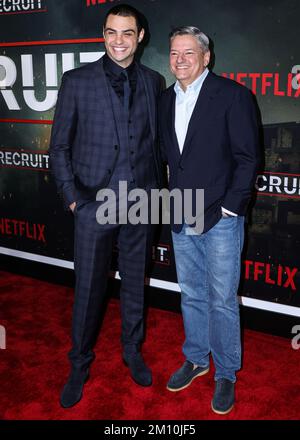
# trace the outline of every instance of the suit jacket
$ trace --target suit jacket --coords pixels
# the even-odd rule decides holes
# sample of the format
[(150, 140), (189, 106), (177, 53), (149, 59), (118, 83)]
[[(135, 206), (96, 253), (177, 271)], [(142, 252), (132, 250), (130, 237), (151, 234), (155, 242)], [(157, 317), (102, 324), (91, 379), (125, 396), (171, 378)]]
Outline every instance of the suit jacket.
[[(101, 58), (97, 61), (67, 72), (63, 76), (57, 102), (53, 125), (49, 152), (51, 165), (59, 191), (62, 195), (67, 206), (81, 198), (93, 199), (99, 189), (106, 187), (113, 173), (119, 152), (119, 142), (117, 129), (110, 98), (107, 81), (103, 67), (103, 62)], [(158, 164), (157, 145), (157, 99), (162, 89), (162, 77), (156, 72), (138, 63), (137, 64), (138, 75), (143, 81), (147, 101), (153, 145), (153, 154), (158, 180), (160, 175)]]
[[(169, 166), (170, 178), (169, 185), (171, 190), (175, 188), (183, 189), (204, 189), (204, 233), (216, 224), (221, 217), (221, 206), (239, 215), (245, 215), (253, 186), (258, 164), (258, 118), (253, 97), (248, 89), (232, 81), (209, 72), (204, 82), (190, 120), (182, 154), (180, 152), (175, 131), (175, 100), (176, 96), (173, 85), (163, 92), (160, 102), (160, 125), (162, 156)], [(172, 229), (177, 232), (181, 231), (182, 225), (174, 225), (171, 218)]]

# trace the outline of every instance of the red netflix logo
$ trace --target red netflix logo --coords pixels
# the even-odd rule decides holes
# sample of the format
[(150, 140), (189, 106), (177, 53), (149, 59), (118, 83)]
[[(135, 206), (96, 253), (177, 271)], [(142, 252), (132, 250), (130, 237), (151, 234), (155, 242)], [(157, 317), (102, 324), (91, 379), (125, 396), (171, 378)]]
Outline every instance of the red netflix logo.
[(96, 6), (98, 4), (102, 4), (114, 2), (116, 0), (86, 0), (86, 6), (88, 7), (92, 6)]
[(247, 87), (256, 95), (260, 95), (264, 96), (270, 94), (274, 96), (300, 98), (300, 65), (296, 65), (292, 67), (291, 71), (284, 75), (277, 72), (268, 72), (260, 73), (254, 72), (222, 73), (222, 76), (229, 78)]
[(247, 280), (251, 279), (255, 281), (262, 281), (267, 284), (274, 285), (286, 288), (290, 288), (294, 291), (296, 290), (295, 277), (298, 272), (298, 268), (291, 268), (287, 266), (278, 265), (278, 266), (269, 263), (265, 263), (257, 261), (246, 260), (244, 261), (245, 267), (245, 279)]
[(24, 237), (28, 239), (39, 241), (46, 243), (45, 237), (44, 233), (45, 233), (45, 224), (39, 224), (31, 223), (27, 221), (5, 218), (0, 218), (0, 234), (10, 236), (14, 235), (15, 236)]

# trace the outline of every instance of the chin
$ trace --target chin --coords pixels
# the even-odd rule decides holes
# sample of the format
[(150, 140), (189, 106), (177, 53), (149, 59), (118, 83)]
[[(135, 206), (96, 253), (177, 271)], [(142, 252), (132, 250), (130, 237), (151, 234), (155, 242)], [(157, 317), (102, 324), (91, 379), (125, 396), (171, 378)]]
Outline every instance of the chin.
[(127, 59), (122, 58), (124, 57), (119, 57), (115, 56), (114, 59), (119, 62), (122, 62), (126, 60)]
[(182, 71), (176, 71), (176, 76), (184, 78), (188, 78), (190, 75), (185, 71), (186, 72)]
[(128, 54), (124, 53), (125, 52), (121, 53), (120, 53), (112, 51), (113, 52), (110, 52), (112, 58), (119, 61), (122, 61), (128, 58)]
[(185, 75), (179, 74), (175, 76), (177, 77), (176, 78), (180, 80), (187, 80), (190, 78)]

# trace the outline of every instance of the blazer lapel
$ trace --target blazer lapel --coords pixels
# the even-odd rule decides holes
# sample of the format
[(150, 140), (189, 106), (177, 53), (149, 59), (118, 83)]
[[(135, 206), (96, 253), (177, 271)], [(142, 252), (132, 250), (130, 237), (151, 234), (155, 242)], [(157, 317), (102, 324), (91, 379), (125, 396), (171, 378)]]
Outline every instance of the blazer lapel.
[(114, 114), (112, 107), (111, 99), (106, 77), (103, 66), (103, 61), (101, 58), (95, 65), (95, 76), (94, 81), (96, 92), (98, 102), (105, 103), (102, 107), (104, 112), (103, 117), (103, 121), (112, 121), (115, 125), (115, 132), (118, 133), (117, 126)]
[(153, 140), (155, 140), (156, 136), (156, 112), (157, 106), (155, 97), (153, 89), (153, 85), (152, 80), (149, 76), (142, 71), (142, 69), (138, 63), (136, 63), (137, 68), (138, 76), (142, 81), (144, 86), (146, 97), (148, 109), (149, 118), (150, 122), (150, 127)]
[(181, 155), (179, 146), (176, 132), (175, 127), (175, 111), (176, 95), (173, 89), (171, 97), (171, 111), (168, 112), (171, 118), (171, 120), (169, 124), (169, 127), (171, 127), (171, 136), (172, 144), (173, 144), (175, 148), (175, 152), (177, 156), (180, 156)]
[(172, 88), (169, 93), (168, 100), (166, 103), (166, 108), (162, 110), (165, 112), (167, 124), (166, 124), (168, 135), (170, 139), (171, 143), (170, 143), (172, 150), (172, 154), (175, 154), (178, 158), (179, 160), (180, 155), (180, 151), (176, 133), (175, 128), (175, 109), (176, 95), (174, 89)]

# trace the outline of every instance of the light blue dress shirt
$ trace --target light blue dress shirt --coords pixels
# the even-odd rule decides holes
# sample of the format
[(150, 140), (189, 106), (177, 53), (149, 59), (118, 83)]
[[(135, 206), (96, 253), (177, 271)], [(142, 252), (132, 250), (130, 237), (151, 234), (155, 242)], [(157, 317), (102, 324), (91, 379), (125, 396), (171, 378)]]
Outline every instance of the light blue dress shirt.
[(183, 148), (190, 120), (192, 114), (200, 92), (204, 81), (209, 71), (207, 67), (198, 78), (194, 82), (187, 86), (186, 91), (181, 88), (179, 81), (176, 82), (174, 88), (176, 94), (175, 115), (175, 131), (176, 133), (180, 151), (182, 153)]

